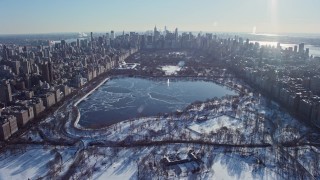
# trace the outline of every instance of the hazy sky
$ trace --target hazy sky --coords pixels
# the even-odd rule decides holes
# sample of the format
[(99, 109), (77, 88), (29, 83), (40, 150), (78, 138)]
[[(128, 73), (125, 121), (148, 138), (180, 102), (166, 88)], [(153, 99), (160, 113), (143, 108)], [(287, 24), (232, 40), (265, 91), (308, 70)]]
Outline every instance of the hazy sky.
[(119, 31), (142, 31), (151, 30), (156, 24), (159, 29), (164, 29), (165, 24), (170, 31), (177, 27), (183, 31), (203, 31), (226, 32), (251, 32), (255, 29), (256, 33), (320, 33), (320, 15), (319, 10), (320, 4), (320, 0), (111, 0), (4, 0), (0, 0), (0, 34), (31, 33), (66, 32), (103, 32), (112, 30)]

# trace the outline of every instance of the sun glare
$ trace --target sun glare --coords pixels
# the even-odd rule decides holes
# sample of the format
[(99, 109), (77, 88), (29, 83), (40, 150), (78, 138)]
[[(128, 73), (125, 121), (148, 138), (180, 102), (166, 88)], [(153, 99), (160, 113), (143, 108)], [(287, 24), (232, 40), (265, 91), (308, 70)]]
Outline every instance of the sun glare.
[(277, 0), (271, 0), (271, 23), (272, 23), (271, 25), (274, 32), (275, 33), (279, 32), (278, 31), (278, 23), (277, 8)]

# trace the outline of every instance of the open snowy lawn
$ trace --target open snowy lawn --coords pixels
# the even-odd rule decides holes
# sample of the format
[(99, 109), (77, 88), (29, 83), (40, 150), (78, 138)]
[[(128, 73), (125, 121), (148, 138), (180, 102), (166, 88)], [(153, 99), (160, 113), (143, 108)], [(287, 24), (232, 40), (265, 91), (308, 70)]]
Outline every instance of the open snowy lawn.
[[(89, 164), (95, 163), (96, 162), (100, 162), (104, 161), (107, 162), (106, 165), (101, 165), (101, 163), (96, 164), (96, 167), (98, 167), (99, 171), (94, 174), (93, 178), (96, 179), (100, 179), (102, 180), (107, 179), (118, 180), (133, 179), (131, 178), (136, 179), (137, 175), (137, 162), (139, 162), (143, 156), (150, 153), (151, 148), (144, 148), (136, 150), (130, 149), (124, 149), (117, 153), (105, 158), (93, 157), (91, 155)], [(105, 150), (101, 150), (106, 152), (106, 154), (110, 153), (108, 149)]]
[(214, 163), (212, 167), (212, 171), (213, 173), (211, 178), (213, 179), (230, 180), (244, 179), (248, 180), (253, 179), (277, 179), (278, 176), (273, 172), (266, 168), (262, 168), (258, 166), (256, 166), (256, 168), (254, 163), (250, 164), (251, 159), (250, 158), (246, 159), (240, 158), (239, 156), (235, 155), (225, 155), (221, 154), (216, 157), (216, 158)]
[(167, 65), (168, 66), (163, 66), (161, 67), (162, 71), (164, 71), (166, 75), (171, 75), (175, 74), (182, 69), (180, 68), (182, 67), (177, 66), (173, 66)]
[(13, 155), (10, 155), (10, 156), (6, 158), (2, 156), (1, 155), (0, 170), (0, 178), (1, 180), (14, 179), (26, 179), (30, 178), (34, 179), (44, 175), (48, 172), (48, 169), (46, 165), (54, 156), (54, 154), (51, 154), (49, 150), (45, 150), (41, 148), (42, 149), (32, 149), (22, 154), (21, 153)]
[(228, 128), (235, 129), (242, 128), (242, 124), (240, 120), (224, 115), (223, 115), (201, 122), (195, 122), (190, 125), (189, 128), (190, 129), (199, 133), (210, 133), (211, 131), (215, 132), (222, 127), (224, 127), (224, 126)]
[(125, 164), (125, 160), (122, 160), (122, 161), (114, 163), (111, 167), (104, 172), (99, 176), (94, 178), (103, 180), (106, 179), (121, 180), (130, 179), (136, 172), (137, 168), (137, 164), (132, 162), (129, 164)]
[[(8, 179), (12, 180), (31, 179), (35, 179), (46, 176), (49, 170), (48, 164), (56, 155), (52, 149), (45, 149), (40, 146), (33, 146), (25, 148), (26, 152), (22, 152), (21, 150), (9, 151), (8, 149), (5, 153), (1, 153), (0, 158), (0, 180), (8, 180)], [(62, 149), (57, 151), (62, 155), (62, 161), (65, 167), (71, 162), (72, 156), (76, 149)]]

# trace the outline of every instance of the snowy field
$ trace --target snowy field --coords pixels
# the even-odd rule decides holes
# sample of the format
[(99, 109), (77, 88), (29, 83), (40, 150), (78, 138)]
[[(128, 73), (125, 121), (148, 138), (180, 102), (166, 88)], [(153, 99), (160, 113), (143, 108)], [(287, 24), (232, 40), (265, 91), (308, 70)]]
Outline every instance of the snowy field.
[[(67, 169), (67, 168), (72, 162), (72, 158), (77, 149), (73, 148), (61, 148), (54, 149), (50, 147), (46, 147), (34, 145), (32, 146), (19, 147), (17, 146), (8, 148), (5, 152), (1, 153), (0, 158), (1, 161), (0, 166), (0, 180), (13, 180), (30, 179), (49, 178), (55, 175), (50, 173), (56, 173), (63, 172), (63, 168)], [(57, 166), (61, 166), (62, 170), (58, 172), (52, 172)]]
[(242, 129), (243, 127), (240, 119), (236, 119), (229, 116), (223, 115), (216, 117), (209, 119), (203, 122), (193, 122), (189, 127), (189, 129), (199, 133), (208, 133), (215, 132), (222, 127), (228, 127), (228, 128), (236, 130), (237, 129)]
[(165, 72), (165, 75), (173, 75), (177, 74), (177, 72), (181, 70), (181, 67), (179, 66), (165, 65), (167, 66), (161, 66), (161, 70)]

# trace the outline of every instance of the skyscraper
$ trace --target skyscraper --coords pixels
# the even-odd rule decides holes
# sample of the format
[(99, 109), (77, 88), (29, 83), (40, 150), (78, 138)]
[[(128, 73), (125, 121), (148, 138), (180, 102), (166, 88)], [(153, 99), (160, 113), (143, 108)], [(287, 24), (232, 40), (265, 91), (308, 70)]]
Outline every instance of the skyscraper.
[(110, 37), (109, 33), (106, 33), (105, 38), (106, 36), (106, 45), (109, 46), (110, 44)]
[(25, 59), (24, 59), (21, 64), (22, 70), (24, 74), (30, 74), (31, 72), (31, 65), (29, 61)]
[(158, 40), (159, 40), (160, 33), (158, 32), (160, 31), (157, 31), (156, 25), (154, 28), (154, 42)]
[(175, 40), (178, 40), (178, 28), (176, 28), (175, 31)]
[(8, 80), (4, 80), (1, 82), (0, 89), (0, 101), (6, 103), (6, 104), (12, 101), (12, 93), (10, 84)]
[(42, 68), (42, 76), (43, 80), (49, 83), (50, 83), (50, 79), (49, 72), (48, 63), (46, 62), (45, 61), (42, 65), (41, 70)]
[(92, 43), (94, 39), (93, 38), (93, 32), (91, 32), (91, 41)]
[(21, 64), (20, 61), (11, 61), (11, 64), (13, 65), (11, 65), (13, 72), (17, 75), (21, 74), (20, 73), (20, 68)]
[(49, 60), (48, 62), (44, 62), (42, 65), (42, 75), (43, 81), (44, 79), (47, 83), (51, 83), (53, 80), (53, 69), (51, 61)]
[(81, 40), (77, 39), (77, 46), (79, 49), (80, 45), (80, 41)]
[(164, 31), (163, 35), (166, 36), (167, 32), (167, 27), (165, 25), (164, 30)]
[(304, 43), (300, 43), (299, 46), (299, 54), (304, 54)]
[[(64, 49), (66, 48), (66, 41), (65, 40), (61, 40), (61, 44), (60, 42), (61, 46), (61, 48)], [(43, 47), (41, 47), (41, 52), (43, 52)]]
[(8, 52), (6, 47), (4, 44), (3, 49), (3, 53), (2, 51), (3, 55), (3, 58), (4, 60), (8, 60)]
[(298, 50), (298, 48), (295, 44), (294, 48), (294, 52), (298, 52), (297, 48)]
[(50, 83), (54, 80), (53, 75), (53, 65), (50, 58), (49, 57), (48, 62), (49, 73), (50, 79)]
[(309, 48), (306, 48), (305, 56), (306, 55), (308, 58), (309, 54)]
[(154, 30), (154, 35), (155, 35), (157, 31), (157, 27), (155, 25)]
[(115, 34), (113, 30), (112, 30), (110, 35), (111, 35), (110, 39), (113, 40), (115, 39)]

